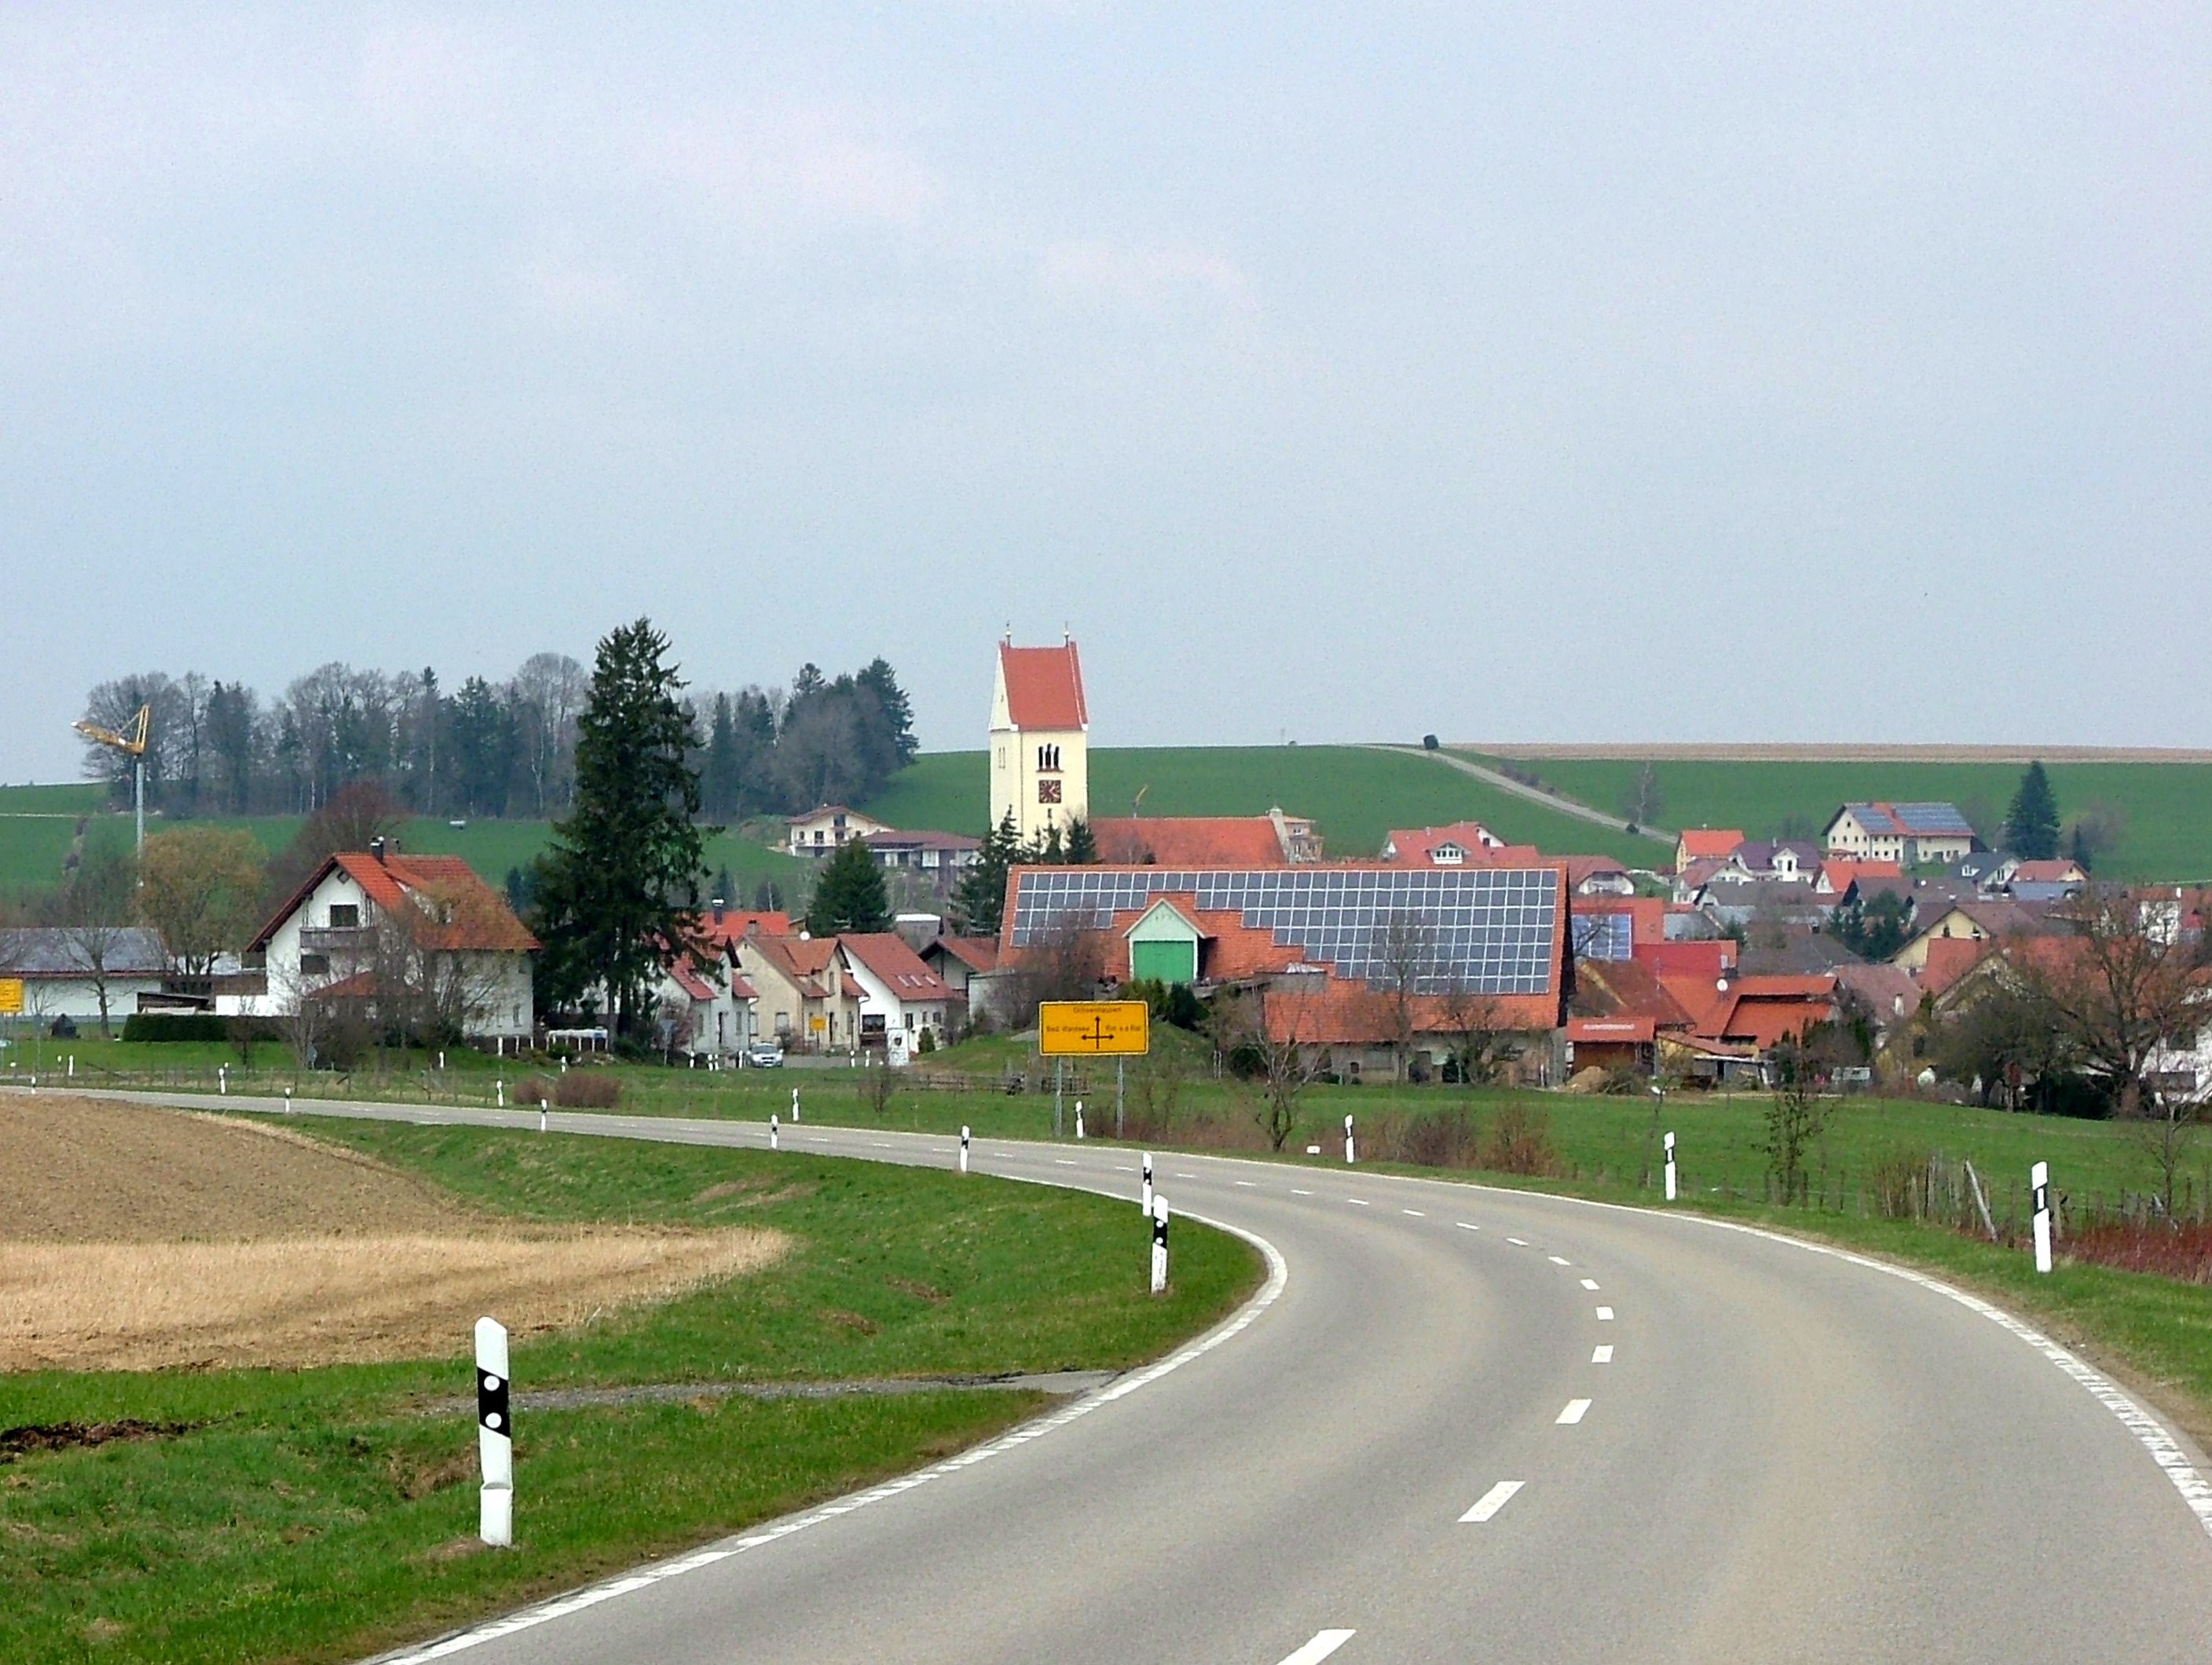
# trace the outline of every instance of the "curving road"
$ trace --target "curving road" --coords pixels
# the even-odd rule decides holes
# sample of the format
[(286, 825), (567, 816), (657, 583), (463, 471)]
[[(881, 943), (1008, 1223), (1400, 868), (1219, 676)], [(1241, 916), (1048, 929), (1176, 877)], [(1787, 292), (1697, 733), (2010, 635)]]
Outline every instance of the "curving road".
[[(1170, 1205), (1262, 1239), (1276, 1267), (1258, 1303), (1206, 1342), (936, 1469), (394, 1658), (488, 1665), (777, 1662), (1473, 1661), (2203, 1660), (2212, 1656), (2212, 1493), (2195, 1461), (2111, 1385), (2025, 1328), (1924, 1279), (1772, 1237), (1688, 1217), (1346, 1170), (1169, 1155), (1157, 1167)], [(1130, 1195), (1132, 1257), (1144, 1253), (1132, 1152), (1117, 1147), (979, 1142), (976, 1170)], [(789, 1149), (946, 1165), (951, 1139), (811, 1127), (784, 1130)], [(556, 1114), (559, 1131), (757, 1146), (758, 1125)], [(320, 1105), (314, 1111), (533, 1126), (516, 1113)]]

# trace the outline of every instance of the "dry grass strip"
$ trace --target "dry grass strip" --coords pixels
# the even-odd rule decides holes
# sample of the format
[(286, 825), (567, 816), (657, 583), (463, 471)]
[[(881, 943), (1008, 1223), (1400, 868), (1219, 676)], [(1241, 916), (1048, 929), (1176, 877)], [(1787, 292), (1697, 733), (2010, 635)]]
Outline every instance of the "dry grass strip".
[(784, 1234), (759, 1228), (680, 1232), (612, 1228), (550, 1234), (411, 1233), (276, 1238), (228, 1243), (0, 1243), (0, 1370), (292, 1366), (420, 1357), (465, 1349), (473, 1320), (489, 1311), (517, 1334), (566, 1327), (611, 1308), (661, 1298), (769, 1265), (791, 1246)]

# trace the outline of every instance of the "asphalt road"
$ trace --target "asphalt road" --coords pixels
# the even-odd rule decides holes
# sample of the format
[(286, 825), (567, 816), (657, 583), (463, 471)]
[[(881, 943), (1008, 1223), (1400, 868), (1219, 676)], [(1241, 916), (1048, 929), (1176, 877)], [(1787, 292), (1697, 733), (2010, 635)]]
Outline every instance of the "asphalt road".
[[(392, 1659), (465, 1656), (474, 1665), (818, 1662), (1436, 1661), (2203, 1661), (2212, 1656), (2212, 1494), (2196, 1459), (2104, 1380), (2024, 1328), (1927, 1282), (1834, 1254), (1692, 1218), (1359, 1171), (1172, 1155), (1157, 1161), (1170, 1205), (1263, 1239), (1275, 1269), (1259, 1301), (1212, 1339), (939, 1468)], [(1119, 1147), (978, 1141), (975, 1170), (1130, 1196), (1132, 1257), (1146, 1253), (1133, 1153)], [(786, 1150), (949, 1165), (953, 1139), (808, 1126), (783, 1130)], [(759, 1124), (555, 1113), (557, 1130), (702, 1143), (765, 1144)], [(315, 1105), (313, 1112), (535, 1127), (536, 1113)]]

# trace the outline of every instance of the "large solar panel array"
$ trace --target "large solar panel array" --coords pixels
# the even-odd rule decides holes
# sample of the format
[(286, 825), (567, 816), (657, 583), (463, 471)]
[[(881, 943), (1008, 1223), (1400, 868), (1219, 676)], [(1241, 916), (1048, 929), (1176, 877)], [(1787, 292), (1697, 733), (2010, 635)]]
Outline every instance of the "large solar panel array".
[(1954, 805), (1948, 802), (1923, 801), (1891, 805), (1894, 815), (1871, 803), (1848, 805), (1869, 833), (1879, 835), (1907, 835), (1920, 834), (1972, 836), (1974, 830)]
[(1626, 961), (1633, 957), (1633, 921), (1631, 915), (1620, 912), (1577, 914), (1571, 919), (1575, 952), (1578, 957), (1607, 961)]
[(1395, 985), (1407, 935), (1393, 921), (1419, 921), (1421, 967), (1413, 981), (1416, 993), (1547, 994), (1553, 987), (1553, 950), (1559, 880), (1552, 869), (1424, 869), (1401, 871), (1320, 867), (1115, 871), (1079, 867), (1022, 871), (1016, 896), (1010, 943), (1024, 948), (1071, 924), (1085, 931), (1107, 928), (1115, 913), (1139, 909), (1158, 896), (1191, 896), (1200, 911), (1235, 911), (1246, 928), (1269, 930), (1279, 944), (1300, 947), (1308, 961), (1328, 962), (1340, 978), (1358, 978), (1380, 986)]

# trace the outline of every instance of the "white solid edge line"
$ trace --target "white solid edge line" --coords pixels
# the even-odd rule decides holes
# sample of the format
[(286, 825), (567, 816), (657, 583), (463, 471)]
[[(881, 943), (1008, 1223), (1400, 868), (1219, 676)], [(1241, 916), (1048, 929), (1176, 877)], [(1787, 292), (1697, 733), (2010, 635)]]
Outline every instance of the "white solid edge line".
[(1555, 1425), (1570, 1425), (1580, 1423), (1594, 1401), (1587, 1398), (1577, 1398), (1569, 1401), (1555, 1420)]
[(1594, 1349), (1591, 1363), (1595, 1364), (1606, 1364), (1613, 1362), (1614, 1349), (1612, 1344), (1599, 1344)]
[(1320, 1632), (1307, 1643), (1280, 1662), (1280, 1665), (1316, 1665), (1331, 1656), (1357, 1632), (1350, 1629), (1327, 1629)]
[[(1279, 1250), (1265, 1238), (1241, 1228), (1186, 1209), (1182, 1217), (1227, 1232), (1255, 1246), (1267, 1261), (1267, 1274), (1261, 1289), (1235, 1314), (1166, 1358), (1129, 1373), (1057, 1410), (943, 1461), (667, 1562), (656, 1564), (440, 1638), (422, 1647), (377, 1656), (371, 1665), (421, 1665), (542, 1625), (611, 1599), (709, 1565), (891, 1498), (1027, 1443), (1145, 1387), (1218, 1347), (1245, 1330), (1280, 1297), (1287, 1283), (1287, 1265)], [(1330, 1637), (1337, 1638), (1311, 1659), (1322, 1659), (1353, 1632), (1323, 1632), (1309, 1648)], [(1050, 1183), (1014, 1176), (1018, 1182)]]
[(1519, 1480), (1504, 1480), (1493, 1485), (1473, 1507), (1459, 1518), (1459, 1523), (1481, 1523), (1491, 1520), (1526, 1483)]
[(1610, 1305), (1601, 1305), (1595, 1308), (1596, 1319), (1601, 1322), (1612, 1322), (1614, 1318), (1614, 1310)]

